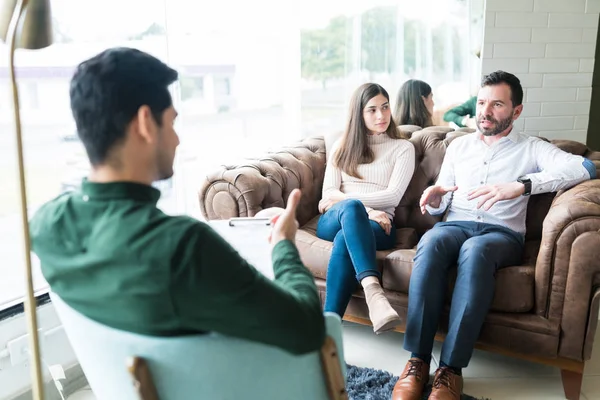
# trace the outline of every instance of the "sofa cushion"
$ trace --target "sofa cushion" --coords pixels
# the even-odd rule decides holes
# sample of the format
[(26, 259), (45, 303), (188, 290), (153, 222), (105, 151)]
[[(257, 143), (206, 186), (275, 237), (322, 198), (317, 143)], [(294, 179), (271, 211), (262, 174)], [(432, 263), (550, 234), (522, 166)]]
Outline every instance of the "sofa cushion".
[[(535, 267), (530, 265), (513, 266), (500, 269), (496, 275), (496, 287), (491, 310), (505, 312), (528, 312), (533, 308), (534, 298), (534, 285)], [(383, 280), (383, 288), (407, 294), (415, 250), (410, 250), (398, 250), (389, 254), (384, 261)], [(452, 268), (449, 273), (448, 291), (446, 297), (448, 303), (450, 302), (456, 278), (456, 268)]]
[[(535, 283), (535, 262), (540, 243), (539, 241), (526, 242), (523, 257), (523, 265), (506, 267), (499, 270), (496, 275), (496, 286), (493, 303), (491, 309), (495, 311), (508, 312), (528, 312), (533, 308)], [(413, 265), (413, 259), (416, 252), (414, 248), (393, 251), (385, 258), (382, 280), (383, 288), (407, 294)], [(450, 269), (447, 296), (447, 302), (450, 302), (456, 278), (456, 268)]]
[(385, 261), (385, 276), (382, 276), (382, 284), (384, 288), (403, 293), (408, 293), (410, 278), (413, 266), (413, 259), (416, 253), (416, 248), (408, 249), (397, 250), (389, 254)]
[[(535, 258), (539, 249), (539, 241), (526, 242), (523, 259), (524, 265), (503, 268), (498, 271), (496, 277), (496, 288), (492, 307), (492, 311), (509, 312), (528, 312), (533, 308), (534, 292)], [(409, 228), (397, 229), (398, 238), (396, 248), (390, 250), (377, 252), (378, 269), (382, 274), (382, 284), (385, 289), (407, 294), (413, 265), (413, 259), (416, 252), (417, 237), (415, 231)], [(317, 216), (299, 229), (295, 239), (302, 261), (316, 278), (326, 279), (327, 267), (333, 244), (331, 242), (320, 239), (316, 236)], [(456, 267), (449, 272), (447, 299), (449, 303), (456, 278)]]

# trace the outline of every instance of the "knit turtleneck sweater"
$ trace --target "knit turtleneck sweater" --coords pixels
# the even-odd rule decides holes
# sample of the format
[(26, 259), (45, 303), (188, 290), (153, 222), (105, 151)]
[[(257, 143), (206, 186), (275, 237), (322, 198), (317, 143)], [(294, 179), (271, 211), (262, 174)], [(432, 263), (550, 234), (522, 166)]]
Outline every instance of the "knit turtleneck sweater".
[(393, 139), (384, 134), (367, 136), (367, 142), (374, 154), (374, 162), (358, 165), (358, 171), (362, 178), (360, 179), (350, 176), (335, 166), (332, 157), (340, 145), (341, 140), (337, 141), (332, 147), (325, 173), (323, 189), (323, 199), (336, 192), (342, 192), (349, 199), (358, 199), (364, 204), (367, 210), (373, 209), (384, 211), (393, 219), (395, 210), (406, 190), (414, 172), (415, 164), (415, 151), (413, 145), (408, 140), (400, 139)]

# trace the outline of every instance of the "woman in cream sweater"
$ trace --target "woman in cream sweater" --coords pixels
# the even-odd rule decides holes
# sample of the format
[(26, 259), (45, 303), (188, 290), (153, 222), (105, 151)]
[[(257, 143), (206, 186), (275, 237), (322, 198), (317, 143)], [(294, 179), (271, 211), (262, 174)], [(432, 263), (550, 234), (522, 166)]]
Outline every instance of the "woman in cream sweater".
[(393, 248), (396, 240), (396, 228), (393, 221), (394, 212), (406, 190), (414, 172), (415, 162), (415, 150), (410, 142), (402, 138), (392, 118), (388, 92), (378, 84), (370, 83), (361, 86), (355, 91), (351, 100), (348, 122), (343, 136), (333, 145), (326, 169), (322, 199), (319, 204), (319, 211), (323, 214), (318, 222), (317, 233), (318, 238), (334, 242), (327, 273), (325, 311), (333, 311), (342, 317), (352, 294), (360, 283), (364, 290), (374, 331), (380, 333), (394, 328), (400, 321), (398, 315), (385, 297), (380, 283), (381, 275), (377, 268), (376, 251)]

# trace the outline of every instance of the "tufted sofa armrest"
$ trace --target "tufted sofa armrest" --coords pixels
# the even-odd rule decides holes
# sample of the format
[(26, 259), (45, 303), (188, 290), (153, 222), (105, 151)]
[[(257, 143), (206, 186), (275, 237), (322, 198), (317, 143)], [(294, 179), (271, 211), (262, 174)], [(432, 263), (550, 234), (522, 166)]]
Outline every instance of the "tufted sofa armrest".
[[(591, 346), (597, 321), (599, 296), (595, 295), (600, 287), (600, 178), (583, 182), (568, 190), (559, 192), (556, 196), (543, 220), (540, 250), (537, 258), (535, 274), (536, 313), (547, 318), (560, 321), (562, 338), (559, 349), (559, 356), (582, 360), (589, 359)], [(584, 144), (568, 140), (554, 140), (553, 143), (563, 150), (586, 157), (594, 162), (597, 169), (600, 165), (600, 152), (590, 150)]]
[(290, 192), (297, 187), (302, 190), (302, 198), (296, 215), (301, 226), (318, 214), (318, 203), (321, 197), (326, 162), (324, 137), (311, 137), (303, 140), (294, 145), (285, 147), (278, 151), (268, 153), (263, 157), (245, 160), (235, 165), (224, 166), (208, 174), (199, 191), (199, 200), (201, 213), (207, 220), (224, 219), (235, 217), (251, 217), (263, 209), (271, 207), (285, 207)]
[(583, 346), (589, 318), (597, 319), (597, 310), (595, 315), (589, 315), (592, 308), (591, 300), (597, 287), (600, 276), (600, 186), (599, 179), (584, 182), (557, 196), (544, 220), (541, 245), (536, 264), (535, 279), (536, 313), (547, 318), (560, 321), (561, 327), (561, 340), (558, 354), (568, 358), (583, 360)]

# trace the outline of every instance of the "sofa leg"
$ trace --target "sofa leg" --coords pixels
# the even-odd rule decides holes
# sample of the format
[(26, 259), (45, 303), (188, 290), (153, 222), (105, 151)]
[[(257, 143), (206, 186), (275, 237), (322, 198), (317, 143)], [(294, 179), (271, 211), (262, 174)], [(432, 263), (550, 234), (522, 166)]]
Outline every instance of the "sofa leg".
[(562, 369), (561, 374), (564, 392), (567, 400), (579, 400), (582, 386), (583, 372), (575, 372), (568, 370)]

